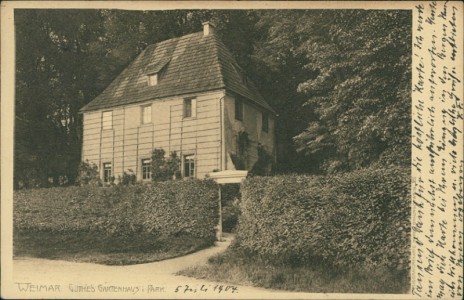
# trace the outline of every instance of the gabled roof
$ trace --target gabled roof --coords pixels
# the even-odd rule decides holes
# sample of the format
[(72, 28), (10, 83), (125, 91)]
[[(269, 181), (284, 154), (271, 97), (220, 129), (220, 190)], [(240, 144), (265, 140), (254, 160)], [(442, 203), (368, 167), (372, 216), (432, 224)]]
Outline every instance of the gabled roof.
[[(217, 37), (213, 34), (205, 36), (200, 32), (168, 40), (148, 46), (99, 96), (82, 108), (82, 112), (109, 108), (172, 96), (219, 89), (225, 89), (241, 96), (270, 111), (276, 113), (263, 98), (253, 83), (249, 81), (231, 54)], [(147, 75), (158, 73), (158, 84), (153, 86), (147, 85)]]

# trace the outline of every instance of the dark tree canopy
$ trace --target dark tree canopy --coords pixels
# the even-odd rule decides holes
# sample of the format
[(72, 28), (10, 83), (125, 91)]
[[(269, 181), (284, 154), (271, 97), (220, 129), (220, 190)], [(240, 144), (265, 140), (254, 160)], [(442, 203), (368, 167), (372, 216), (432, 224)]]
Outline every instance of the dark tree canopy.
[(56, 185), (74, 182), (81, 158), (82, 121), (78, 110), (99, 94), (147, 45), (201, 30), (202, 21), (210, 20), (216, 24), (216, 32), (259, 88), (264, 96), (279, 114), (277, 129), (279, 171), (332, 172), (362, 168), (377, 164), (410, 164), (411, 13), (406, 11), (328, 10), (193, 10), (147, 11), (95, 10), (15, 10), (16, 59), (15, 183), (27, 186), (45, 186), (51, 182)]
[(305, 65), (305, 69), (318, 71), (317, 77), (299, 83), (298, 90), (309, 96), (304, 105), (314, 108), (317, 114), (317, 119), (308, 123), (308, 127), (295, 137), (297, 150), (309, 156), (318, 156), (322, 168), (330, 172), (346, 169), (356, 169), (366, 167), (372, 164), (410, 164), (410, 125), (411, 97), (410, 93), (411, 71), (411, 14), (405, 11), (330, 11), (308, 14), (299, 22), (296, 31), (308, 34), (297, 51), (308, 58), (309, 63)]

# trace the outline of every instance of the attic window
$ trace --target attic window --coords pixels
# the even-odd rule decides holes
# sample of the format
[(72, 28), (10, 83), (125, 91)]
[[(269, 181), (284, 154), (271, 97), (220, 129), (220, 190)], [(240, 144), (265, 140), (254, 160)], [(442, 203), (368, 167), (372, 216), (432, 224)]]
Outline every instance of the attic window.
[(158, 84), (160, 79), (160, 77), (163, 71), (166, 67), (170, 60), (169, 58), (165, 58), (157, 61), (146, 66), (145, 73), (147, 75), (148, 81), (148, 85), (150, 86), (154, 86)]
[(151, 74), (147, 75), (148, 77), (148, 85), (150, 86), (154, 86), (158, 84), (158, 75), (156, 72), (155, 74)]

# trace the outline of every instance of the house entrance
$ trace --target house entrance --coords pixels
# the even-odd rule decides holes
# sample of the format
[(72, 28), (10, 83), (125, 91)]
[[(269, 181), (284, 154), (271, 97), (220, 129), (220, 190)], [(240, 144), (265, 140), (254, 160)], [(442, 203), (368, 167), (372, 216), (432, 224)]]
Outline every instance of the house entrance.
[(218, 207), (219, 221), (217, 227), (217, 232), (216, 236), (218, 241), (222, 241), (222, 185), (229, 184), (240, 183), (247, 177), (248, 171), (238, 170), (225, 170), (227, 171), (216, 172), (210, 173), (209, 176), (218, 183)]

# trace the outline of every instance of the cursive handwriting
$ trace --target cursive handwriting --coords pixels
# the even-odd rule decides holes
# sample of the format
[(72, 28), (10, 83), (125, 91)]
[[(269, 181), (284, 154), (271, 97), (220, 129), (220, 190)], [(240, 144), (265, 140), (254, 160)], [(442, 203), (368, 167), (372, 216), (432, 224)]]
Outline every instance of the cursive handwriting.
[(413, 184), (412, 189), (412, 214), (413, 256), (411, 260), (412, 268), (412, 293), (420, 297), (427, 297), (439, 299), (450, 298), (462, 298), (463, 270), (463, 149), (463, 127), (462, 70), (457, 67), (455, 62), (463, 47), (457, 43), (458, 27), (457, 15), (462, 12), (455, 2), (433, 2), (415, 5), (413, 46), (414, 50), (412, 96), (413, 94), (412, 125), (412, 146), (413, 150), (412, 167)]

